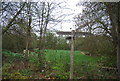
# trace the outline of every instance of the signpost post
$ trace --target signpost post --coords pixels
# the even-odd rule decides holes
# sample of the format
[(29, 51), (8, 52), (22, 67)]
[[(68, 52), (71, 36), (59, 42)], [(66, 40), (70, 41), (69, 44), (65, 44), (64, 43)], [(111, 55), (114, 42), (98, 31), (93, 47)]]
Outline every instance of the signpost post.
[(73, 68), (74, 64), (74, 30), (72, 30), (71, 35), (72, 35), (71, 38), (71, 48), (70, 61), (70, 79), (73, 79), (73, 75), (74, 67)]
[(62, 35), (70, 35), (72, 36), (68, 38), (71, 40), (71, 47), (70, 60), (70, 74), (69, 78), (72, 79), (73, 79), (74, 65), (74, 43), (75, 35), (87, 35), (85, 36), (92, 35), (90, 33), (86, 32), (75, 32), (73, 29), (72, 32), (65, 32), (61, 31), (57, 32), (57, 34)]

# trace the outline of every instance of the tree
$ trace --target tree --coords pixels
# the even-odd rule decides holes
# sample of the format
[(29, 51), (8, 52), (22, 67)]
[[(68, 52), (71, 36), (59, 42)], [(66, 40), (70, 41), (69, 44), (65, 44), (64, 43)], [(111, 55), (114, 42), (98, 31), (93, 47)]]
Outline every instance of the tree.
[[(75, 21), (77, 26), (78, 26), (78, 30), (87, 27), (86, 28), (88, 29), (90, 28), (86, 25), (90, 24), (88, 25), (93, 24), (89, 27), (92, 27), (90, 29), (92, 29), (92, 33), (98, 34), (97, 32), (99, 32), (100, 31), (102, 35), (108, 36), (111, 39), (116, 43), (117, 47), (117, 61), (118, 75), (120, 75), (120, 50), (119, 52), (120, 48), (120, 44), (119, 41), (120, 43), (119, 37), (120, 35), (119, 30), (120, 32), (119, 21), (120, 21), (119, 18), (119, 13), (120, 15), (119, 10), (120, 12), (119, 7), (120, 3), (119, 2), (109, 3), (100, 3), (94, 2), (96, 3), (89, 2), (91, 3), (83, 3), (83, 4), (85, 7), (82, 15), (80, 15), (74, 19), (78, 19)], [(100, 29), (95, 31), (98, 31), (96, 32), (94, 32), (94, 29), (97, 29), (98, 28)], [(97, 24), (97, 25), (94, 24), (98, 23)], [(98, 14), (101, 13), (103, 14)], [(90, 18), (85, 18), (88, 17)], [(91, 18), (93, 19), (88, 19)], [(80, 21), (77, 20), (79, 19)], [(83, 23), (85, 24), (80, 24)], [(81, 27), (82, 25), (82, 28)]]
[(25, 5), (25, 2), (20, 9), (9, 22), (6, 27), (2, 30), (2, 34), (3, 34), (8, 31), (10, 27), (11, 27), (13, 22), (15, 19), (21, 12)]
[[(112, 23), (111, 22), (112, 28), (112, 30), (111, 31), (113, 32), (113, 36), (114, 34), (117, 40), (113, 39), (116, 41), (117, 41), (117, 63), (118, 75), (119, 79), (120, 77), (120, 26), (119, 28), (120, 24), (120, 8), (119, 10), (120, 6), (120, 2), (115, 2), (117, 3), (105, 3), (106, 7), (107, 7), (107, 11), (110, 17), (110, 19)], [(112, 6), (113, 6), (113, 7), (112, 8)]]
[[(32, 10), (33, 12), (31, 5), (36, 5), (33, 3), (25, 3), (27, 2), (22, 3), (8, 2), (10, 3), (4, 2), (6, 3), (2, 3), (3, 8), (6, 4), (7, 6), (3, 9), (1, 10), (2, 14), (0, 15), (2, 18), (1, 23), (2, 21), (1, 27), (2, 25), (3, 32), (3, 37), (7, 35), (4, 35), (5, 33), (9, 33), (8, 32), (13, 34), (13, 35), (18, 33), (19, 35), (24, 37), (25, 40), (25, 38), (27, 39), (23, 42), (26, 42), (26, 46), (23, 48), (26, 48), (27, 51), (31, 46), (30, 45), (32, 26), (31, 28), (32, 18), (32, 12), (33, 14)], [(18, 9), (17, 13), (16, 10), (16, 9)], [(27, 53), (26, 51), (26, 55), (27, 57)], [(3, 16), (6, 15), (6, 17)], [(11, 18), (9, 17), (10, 15), (11, 17)], [(17, 39), (12, 39), (15, 40)], [(10, 10), (9, 8), (10, 6)], [(3, 14), (5, 15), (2, 15)]]
[(104, 4), (103, 3), (91, 2), (88, 3), (87, 1), (86, 3), (83, 3), (81, 4), (86, 7), (83, 9), (83, 13), (78, 15), (74, 18), (75, 20), (76, 25), (78, 28), (77, 30), (81, 31), (80, 30), (89, 32), (95, 34), (103, 34), (109, 36), (111, 35), (111, 31), (109, 30), (111, 30), (111, 26), (109, 16), (106, 12), (106, 9)]

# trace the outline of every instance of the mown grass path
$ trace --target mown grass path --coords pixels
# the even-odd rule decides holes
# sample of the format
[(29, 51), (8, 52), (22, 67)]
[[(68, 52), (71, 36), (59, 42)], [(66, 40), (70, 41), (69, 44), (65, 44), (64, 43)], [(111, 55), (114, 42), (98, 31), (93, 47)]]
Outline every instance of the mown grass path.
[[(64, 77), (63, 76), (66, 75), (66, 77), (69, 77), (70, 61), (70, 51), (68, 50), (45, 50), (44, 54), (45, 54), (46, 61), (48, 62), (51, 67), (53, 71), (53, 72), (57, 74), (56, 76), (59, 75), (63, 75), (62, 77), (60, 76), (60, 78), (66, 78)], [(93, 73), (97, 65), (98, 57), (94, 57), (86, 55), (81, 54), (81, 52), (79, 51), (75, 51), (74, 54), (74, 72), (75, 76), (80, 76), (87, 75), (85, 74), (93, 71)]]
[[(69, 63), (70, 59), (70, 51), (68, 50), (45, 50), (46, 58), (46, 60), (51, 61), (58, 62), (56, 61), (60, 62), (64, 62), (62, 63), (67, 62)], [(98, 59), (98, 57), (94, 57), (86, 55), (81, 54), (81, 52), (79, 51), (75, 51), (74, 54), (74, 62), (77, 63), (78, 61), (79, 64), (85, 62), (87, 62), (96, 63)]]

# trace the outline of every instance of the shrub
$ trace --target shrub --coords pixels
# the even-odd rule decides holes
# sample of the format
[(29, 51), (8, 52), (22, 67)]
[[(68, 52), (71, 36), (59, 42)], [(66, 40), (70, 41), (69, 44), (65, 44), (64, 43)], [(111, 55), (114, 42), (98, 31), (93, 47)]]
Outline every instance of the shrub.
[(29, 79), (29, 77), (25, 76), (24, 76), (20, 73), (18, 72), (14, 72), (16, 73), (12, 73), (8, 74), (10, 73), (3, 74), (3, 76), (4, 74), (3, 79)]

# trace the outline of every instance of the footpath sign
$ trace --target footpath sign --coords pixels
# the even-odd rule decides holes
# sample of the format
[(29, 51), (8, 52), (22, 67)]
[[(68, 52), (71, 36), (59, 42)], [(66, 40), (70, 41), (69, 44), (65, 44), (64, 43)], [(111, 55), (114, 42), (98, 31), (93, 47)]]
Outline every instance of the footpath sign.
[(88, 36), (93, 35), (87, 32), (75, 32), (73, 29), (71, 32), (67, 32), (63, 31), (55, 32), (59, 35), (71, 35), (65, 39), (71, 40), (71, 47), (70, 60), (70, 79), (73, 79), (74, 65), (74, 44), (75, 36), (80, 36), (85, 35), (83, 36)]

